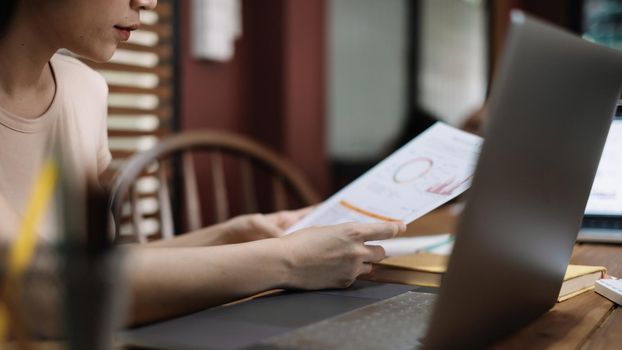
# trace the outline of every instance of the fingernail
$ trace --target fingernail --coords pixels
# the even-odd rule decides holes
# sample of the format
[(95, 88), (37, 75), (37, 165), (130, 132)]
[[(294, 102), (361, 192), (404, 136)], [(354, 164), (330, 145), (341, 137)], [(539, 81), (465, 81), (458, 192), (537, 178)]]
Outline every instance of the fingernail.
[(399, 227), (400, 231), (405, 231), (407, 227), (405, 223), (400, 221), (401, 222), (398, 222)]

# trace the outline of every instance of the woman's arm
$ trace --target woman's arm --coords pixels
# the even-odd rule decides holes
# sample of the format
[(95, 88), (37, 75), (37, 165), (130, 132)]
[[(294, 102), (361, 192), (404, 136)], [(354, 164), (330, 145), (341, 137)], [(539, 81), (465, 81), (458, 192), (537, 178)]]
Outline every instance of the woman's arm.
[(168, 248), (152, 249), (142, 246), (126, 248), (128, 255), (126, 262), (129, 283), (133, 298), (129, 322), (133, 325), (150, 322), (217, 305), (275, 288), (315, 289), (348, 287), (359, 275), (371, 272), (371, 262), (376, 262), (384, 258), (384, 251), (381, 247), (364, 245), (365, 241), (391, 238), (405, 229), (405, 225), (394, 223), (375, 224), (348, 224), (303, 230), (281, 238), (266, 239), (247, 243), (209, 247)]
[(290, 211), (282, 211), (266, 215), (260, 214), (241, 215), (225, 222), (180, 235), (172, 239), (155, 241), (148, 244), (151, 247), (188, 247), (211, 246), (249, 242), (255, 240), (279, 237), (283, 235), (286, 229), (301, 219), (314, 208), (311, 207)]

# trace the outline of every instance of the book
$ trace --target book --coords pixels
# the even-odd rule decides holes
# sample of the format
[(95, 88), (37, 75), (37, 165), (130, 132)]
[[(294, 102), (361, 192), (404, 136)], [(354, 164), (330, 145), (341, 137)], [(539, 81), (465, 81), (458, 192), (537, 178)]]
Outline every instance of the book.
[(563, 283), (557, 301), (561, 302), (583, 293), (594, 289), (596, 281), (604, 277), (607, 268), (599, 266), (569, 265), (565, 274)]
[(609, 278), (607, 279), (603, 279), (596, 281), (595, 286), (595, 291), (599, 294), (607, 298), (618, 305), (622, 305), (622, 280)]
[[(383, 260), (378, 263), (374, 264), (374, 268), (370, 274), (363, 276), (364, 279), (380, 282), (398, 283), (418, 286), (433, 287), (440, 287), (442, 282), (443, 275), (446, 271), (448, 259), (447, 255), (434, 254), (428, 253), (418, 253), (409, 255), (390, 257)], [(573, 297), (594, 289), (595, 282), (605, 276), (607, 268), (599, 266), (569, 265), (566, 271), (557, 301), (562, 302)]]
[(363, 277), (372, 281), (397, 283), (420, 286), (433, 287), (440, 287), (442, 276), (446, 270), (447, 266), (448, 256), (446, 255), (427, 253), (417, 253), (417, 254), (389, 257), (375, 264), (371, 273)]

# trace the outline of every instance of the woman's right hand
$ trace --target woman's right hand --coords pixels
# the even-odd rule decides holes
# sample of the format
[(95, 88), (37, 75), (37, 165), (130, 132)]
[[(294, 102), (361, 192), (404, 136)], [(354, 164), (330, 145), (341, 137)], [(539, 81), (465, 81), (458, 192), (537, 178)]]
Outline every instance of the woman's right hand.
[(363, 244), (367, 241), (389, 239), (406, 230), (406, 224), (399, 222), (379, 223), (368, 224), (352, 223), (304, 229), (278, 239), (281, 243), (287, 261), (289, 274), (287, 288), (310, 289), (343, 288), (350, 286), (359, 275), (369, 273), (371, 269), (371, 263), (380, 261), (386, 257), (383, 247)]

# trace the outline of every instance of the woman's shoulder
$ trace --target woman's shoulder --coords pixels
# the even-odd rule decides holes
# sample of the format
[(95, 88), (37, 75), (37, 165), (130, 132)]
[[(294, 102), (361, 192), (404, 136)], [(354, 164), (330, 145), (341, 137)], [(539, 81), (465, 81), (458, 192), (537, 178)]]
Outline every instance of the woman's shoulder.
[(104, 78), (98, 73), (83, 62), (76, 58), (62, 53), (56, 53), (52, 58), (51, 63), (57, 78), (63, 79), (65, 81), (71, 86), (78, 89), (89, 89), (86, 91), (96, 91), (99, 93), (107, 94), (108, 88), (107, 84)]

